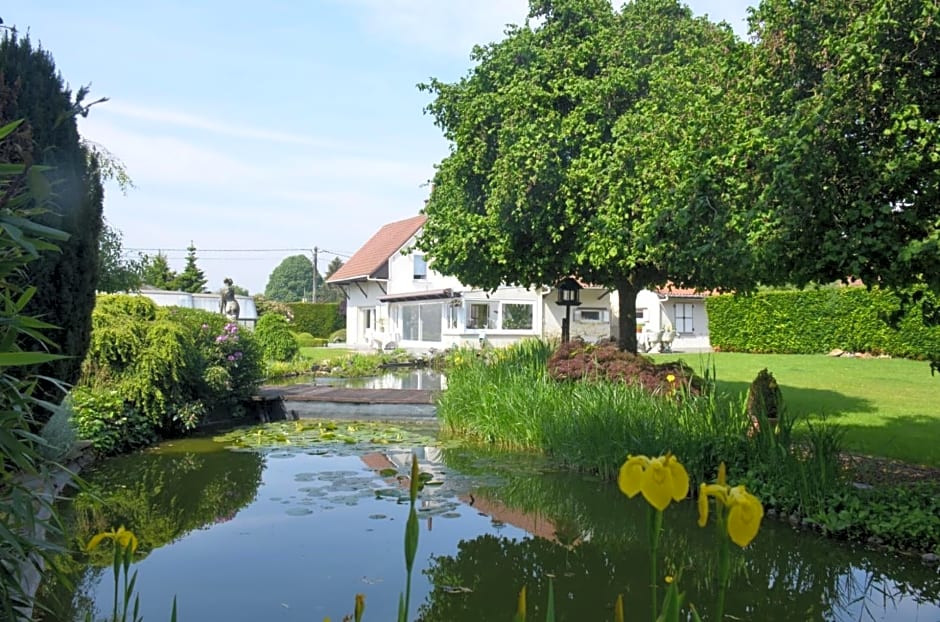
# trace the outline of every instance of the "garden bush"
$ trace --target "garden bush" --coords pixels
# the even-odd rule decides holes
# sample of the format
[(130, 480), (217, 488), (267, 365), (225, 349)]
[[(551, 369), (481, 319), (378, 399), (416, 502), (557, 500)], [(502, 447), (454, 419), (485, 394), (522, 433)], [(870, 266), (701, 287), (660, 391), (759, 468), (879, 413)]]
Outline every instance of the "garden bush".
[(66, 401), (72, 412), (72, 419), (80, 437), (90, 440), (95, 450), (104, 455), (112, 455), (151, 445), (158, 437), (152, 420), (144, 415), (135, 407), (125, 400), (116, 389), (97, 390), (86, 387), (76, 387), (70, 393)]
[(936, 304), (936, 297), (925, 291), (917, 292), (924, 305), (904, 305), (901, 297), (890, 291), (874, 288), (870, 290), (859, 287), (824, 287), (810, 290), (761, 292), (752, 296), (726, 295), (711, 297), (706, 300), (711, 343), (717, 350), (762, 353), (825, 353), (837, 348), (857, 352), (867, 352), (919, 359), (936, 357), (940, 352), (940, 327), (924, 319), (924, 310)]
[(582, 381), (603, 380), (620, 382), (641, 388), (650, 393), (666, 393), (675, 391), (679, 385), (695, 394), (701, 393), (705, 382), (696, 376), (691, 368), (682, 361), (673, 361), (656, 364), (651, 358), (619, 350), (616, 343), (589, 344), (576, 339), (560, 345), (547, 362), (548, 373), (553, 379)]
[(307, 333), (291, 333), (300, 347), (322, 347), (326, 345), (328, 341), (326, 338), (319, 338)]
[(329, 339), (329, 343), (345, 343), (347, 338), (346, 332), (345, 328), (334, 331), (334, 332), (330, 334)]
[(292, 329), (299, 332), (306, 332), (316, 337), (327, 338), (335, 331), (345, 326), (345, 315), (340, 314), (340, 303), (287, 303), (293, 314)]
[[(260, 384), (263, 372), (261, 350), (252, 334), (229, 322), (222, 315), (199, 310), (157, 306), (143, 296), (102, 295), (93, 315), (92, 343), (83, 365), (83, 372), (78, 388), (102, 395), (103, 403), (109, 404), (112, 392), (117, 392), (126, 404), (126, 409), (146, 418), (155, 433), (169, 435), (193, 429), (207, 413), (225, 411), (236, 415), (242, 411)], [(77, 428), (83, 437), (95, 442), (92, 432), (108, 433), (109, 426), (132, 423), (115, 414), (107, 420), (108, 426), (88, 424)], [(85, 394), (79, 393), (79, 403), (92, 401)], [(102, 440), (99, 444), (110, 452), (110, 443)], [(107, 412), (119, 412), (115, 406)]]
[(278, 361), (289, 361), (295, 359), (299, 352), (299, 344), (290, 330), (290, 326), (286, 318), (278, 314), (267, 314), (258, 319), (255, 329), (255, 336), (262, 349), (265, 360)]

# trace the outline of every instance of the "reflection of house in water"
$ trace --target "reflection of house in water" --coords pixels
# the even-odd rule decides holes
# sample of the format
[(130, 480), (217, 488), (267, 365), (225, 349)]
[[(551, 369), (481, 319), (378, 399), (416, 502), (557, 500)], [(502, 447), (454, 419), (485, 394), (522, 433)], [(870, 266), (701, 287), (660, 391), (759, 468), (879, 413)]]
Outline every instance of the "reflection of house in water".
[[(497, 500), (477, 491), (470, 493), (462, 493), (457, 496), (458, 501), (474, 509), (478, 514), (489, 517), (495, 526), (507, 524), (536, 536), (570, 548), (590, 539), (590, 534), (583, 532), (576, 523), (547, 518), (536, 512), (529, 512), (509, 507)], [(387, 469), (394, 469), (397, 474), (395, 478), (400, 488), (407, 489), (410, 484), (409, 475), (413, 453), (417, 456), (420, 471), (432, 474), (437, 481), (443, 481), (445, 474), (445, 465), (442, 460), (442, 453), (439, 447), (425, 446), (386, 452), (375, 452), (363, 455), (361, 459), (369, 468), (377, 472)], [(453, 493), (445, 488), (426, 487), (421, 495), (432, 495), (436, 492)], [(425, 496), (422, 502), (422, 508), (427, 509), (434, 501)], [(428, 515), (428, 529), (431, 529), (431, 517)]]
[(437, 480), (442, 480), (445, 469), (440, 448), (431, 446), (411, 448), (407, 450), (401, 449), (384, 452), (375, 452), (363, 455), (361, 459), (369, 468), (378, 472), (384, 469), (394, 469), (404, 476), (399, 481), (403, 487), (409, 487), (408, 475), (411, 468), (412, 455), (417, 456), (420, 471), (430, 473)]
[(590, 539), (589, 534), (584, 534), (576, 524), (549, 519), (535, 512), (529, 512), (509, 507), (497, 500), (478, 494), (460, 496), (460, 500), (470, 505), (480, 513), (490, 517), (494, 524), (508, 524), (523, 530), (530, 534), (568, 547), (572, 547)]

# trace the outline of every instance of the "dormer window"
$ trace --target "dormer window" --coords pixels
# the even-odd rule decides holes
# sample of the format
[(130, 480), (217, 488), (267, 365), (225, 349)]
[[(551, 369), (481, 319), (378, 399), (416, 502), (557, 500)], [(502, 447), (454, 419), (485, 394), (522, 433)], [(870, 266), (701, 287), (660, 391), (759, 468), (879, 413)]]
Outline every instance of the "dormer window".
[(427, 263), (424, 255), (415, 254), (413, 257), (413, 276), (414, 280), (423, 280), (427, 279)]

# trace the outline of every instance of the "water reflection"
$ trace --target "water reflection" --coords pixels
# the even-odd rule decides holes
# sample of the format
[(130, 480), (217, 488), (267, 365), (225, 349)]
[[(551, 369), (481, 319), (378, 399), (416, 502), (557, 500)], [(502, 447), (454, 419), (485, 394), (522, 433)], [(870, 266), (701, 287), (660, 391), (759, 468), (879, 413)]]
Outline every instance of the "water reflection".
[(282, 379), (272, 383), (277, 385), (314, 384), (321, 386), (332, 386), (354, 388), (379, 389), (418, 389), (439, 391), (446, 388), (446, 377), (438, 371), (427, 369), (408, 369), (388, 372), (378, 376), (370, 377), (347, 378), (323, 376), (305, 375)]
[[(487, 535), (461, 541), (456, 555), (435, 557), (426, 571), (435, 587), (421, 610), (422, 621), (436, 621), (497, 618), (525, 582), (530, 604), (543, 609), (547, 598), (547, 577), (553, 577), (558, 619), (610, 620), (617, 593), (623, 594), (632, 619), (650, 618), (646, 509), (642, 501), (625, 499), (613, 486), (567, 473), (545, 473), (538, 477), (510, 477), (505, 485), (474, 490), (474, 505), (499, 521), (523, 528), (541, 537), (518, 540)], [(798, 533), (782, 523), (768, 523), (747, 551), (734, 551), (731, 589), (725, 613), (744, 620), (889, 620), (940, 619), (940, 576), (914, 559), (899, 559), (834, 543), (804, 532)], [(706, 615), (711, 610), (716, 593), (717, 539), (712, 527), (698, 528), (693, 504), (685, 502), (666, 512), (666, 530), (661, 544), (666, 562), (663, 575), (677, 576), (689, 602)], [(471, 591), (457, 600), (443, 586), (457, 582)]]
[[(623, 594), (631, 619), (650, 618), (645, 505), (625, 498), (609, 483), (556, 471), (536, 456), (487, 453), (426, 443), (304, 446), (288, 438), (280, 448), (220, 453), (181, 450), (189, 441), (155, 452), (113, 460), (88, 477), (107, 506), (75, 504), (82, 536), (123, 522), (136, 530), (153, 552), (137, 565), (145, 619), (162, 620), (174, 595), (180, 599), (182, 620), (343, 619), (358, 592), (367, 595), (366, 621), (395, 619), (404, 577), (402, 542), (407, 506), (407, 466), (411, 450), (420, 450), (422, 470), (433, 473), (435, 485), (425, 488), (419, 501), (421, 529), (410, 621), (455, 622), (510, 619), (522, 584), (527, 585), (530, 619), (544, 620), (549, 577), (553, 578), (557, 621), (611, 620), (616, 594)], [(940, 620), (940, 576), (916, 561), (856, 550), (769, 521), (746, 552), (735, 552), (727, 614), (743, 620)], [(706, 619), (716, 592), (717, 543), (711, 528), (698, 529), (693, 504), (683, 503), (668, 509), (663, 542), (664, 572), (679, 577), (680, 586)], [(73, 612), (110, 602), (110, 569), (97, 569), (94, 560), (87, 568), (74, 561), (81, 588), (72, 597)], [(81, 619), (66, 612), (54, 620)]]

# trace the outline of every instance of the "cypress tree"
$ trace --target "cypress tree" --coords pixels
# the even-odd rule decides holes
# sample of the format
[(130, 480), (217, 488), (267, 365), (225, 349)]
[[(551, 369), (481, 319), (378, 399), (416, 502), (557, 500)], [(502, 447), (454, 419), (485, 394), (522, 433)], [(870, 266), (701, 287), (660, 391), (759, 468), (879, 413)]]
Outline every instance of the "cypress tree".
[[(57, 71), (51, 55), (40, 48), (33, 48), (28, 36), (21, 38), (15, 32), (5, 34), (0, 42), (0, 124), (22, 118), (29, 134), (29, 142), (13, 162), (32, 162), (50, 167), (46, 174), (53, 193), (50, 211), (37, 217), (38, 222), (63, 231), (70, 235), (58, 253), (44, 253), (22, 273), (22, 283), (38, 288), (25, 312), (59, 328), (50, 335), (69, 358), (45, 364), (33, 372), (72, 384), (78, 380), (81, 363), (89, 345), (98, 269), (98, 246), (103, 224), (103, 192), (97, 160), (84, 146), (79, 135), (75, 118), (76, 114), (87, 114), (88, 109), (80, 104), (87, 90), (81, 88), (74, 98)], [(61, 397), (47, 386), (44, 395), (47, 399)]]
[(187, 249), (186, 263), (182, 272), (173, 280), (173, 288), (183, 292), (200, 293), (204, 291), (207, 279), (202, 271), (197, 265), (196, 249), (192, 241)]

